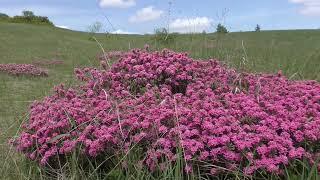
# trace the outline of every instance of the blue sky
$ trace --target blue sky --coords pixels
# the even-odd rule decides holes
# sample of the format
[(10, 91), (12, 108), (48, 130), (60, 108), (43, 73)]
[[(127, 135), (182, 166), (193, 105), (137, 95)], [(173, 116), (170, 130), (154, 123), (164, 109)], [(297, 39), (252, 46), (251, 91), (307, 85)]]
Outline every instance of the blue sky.
[[(214, 31), (214, 27), (219, 23), (225, 24), (230, 31), (244, 31), (253, 30), (256, 24), (260, 24), (262, 28), (266, 30), (275, 29), (311, 29), (320, 28), (320, 0), (196, 0), (198, 1), (190, 0), (0, 0), (0, 12), (5, 13), (11, 16), (18, 15), (24, 10), (30, 10), (34, 11), (36, 15), (48, 16), (56, 25), (66, 27), (70, 29), (83, 31), (87, 30), (89, 25), (97, 21), (104, 23), (104, 31), (123, 33), (125, 32), (132, 33), (149, 33), (153, 32), (155, 28), (164, 27), (169, 27), (170, 31), (181, 32), (191, 32)], [(108, 22), (106, 16), (110, 21), (112, 26)]]

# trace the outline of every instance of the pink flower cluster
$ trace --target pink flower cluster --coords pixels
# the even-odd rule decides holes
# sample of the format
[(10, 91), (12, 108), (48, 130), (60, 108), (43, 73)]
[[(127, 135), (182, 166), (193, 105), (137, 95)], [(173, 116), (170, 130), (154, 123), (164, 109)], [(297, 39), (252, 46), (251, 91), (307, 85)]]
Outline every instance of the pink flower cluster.
[(4, 72), (9, 74), (12, 75), (23, 75), (40, 76), (48, 76), (48, 71), (44, 69), (38, 67), (30, 64), (0, 64), (0, 72)]
[(74, 89), (57, 86), (54, 94), (39, 102), (35, 102), (31, 107), (29, 121), (24, 127), (24, 131), (13, 142), (17, 149), (33, 160), (38, 161), (44, 165), (57, 156), (65, 156), (78, 149), (86, 156), (93, 158), (105, 153), (111, 154), (128, 153), (132, 147), (141, 148), (144, 152), (141, 162), (152, 171), (166, 161), (173, 162), (177, 159), (178, 149), (182, 149), (187, 172), (191, 171), (196, 164), (204, 168), (201, 170), (213, 174), (224, 173), (218, 166), (231, 170), (240, 170), (249, 175), (259, 171), (263, 171), (281, 174), (286, 166), (298, 159), (307, 158), (312, 165), (320, 155), (320, 83), (313, 81), (291, 81), (281, 75), (240, 73), (221, 64), (217, 60), (199, 61), (193, 60), (184, 53), (178, 53), (167, 50), (159, 52), (148, 52), (144, 50), (135, 49), (130, 52), (123, 54), (118, 62), (114, 64), (109, 70), (88, 69), (75, 69), (75, 75), (84, 82), (83, 86)]

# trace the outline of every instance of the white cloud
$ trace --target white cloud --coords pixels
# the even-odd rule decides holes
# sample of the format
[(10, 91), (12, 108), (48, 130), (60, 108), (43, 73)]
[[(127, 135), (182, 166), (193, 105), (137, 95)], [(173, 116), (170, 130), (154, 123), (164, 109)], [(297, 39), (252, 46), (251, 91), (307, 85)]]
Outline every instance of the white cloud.
[(66, 29), (71, 29), (67, 26), (61, 25), (55, 25), (56, 27)]
[(315, 16), (320, 16), (320, 0), (289, 0), (289, 2), (296, 3), (296, 4), (300, 4), (302, 7), (299, 11), (299, 13), (304, 14), (302, 15)]
[(119, 29), (110, 33), (113, 34), (138, 34), (140, 33), (136, 33), (123, 30)]
[(158, 10), (156, 9), (152, 6), (147, 6), (149, 7), (142, 8), (142, 9), (137, 11), (135, 15), (134, 15), (129, 18), (129, 22), (134, 23), (145, 22), (154, 20), (159, 19), (164, 12), (162, 10)]
[(127, 8), (133, 6), (137, 5), (136, 4), (135, 0), (100, 0), (100, 4), (99, 2), (100, 7), (105, 8), (111, 7), (118, 8)]
[(196, 17), (194, 18), (179, 18), (170, 23), (170, 31), (174, 32), (187, 33), (201, 32), (208, 29), (211, 25), (212, 21), (213, 20), (207, 17)]

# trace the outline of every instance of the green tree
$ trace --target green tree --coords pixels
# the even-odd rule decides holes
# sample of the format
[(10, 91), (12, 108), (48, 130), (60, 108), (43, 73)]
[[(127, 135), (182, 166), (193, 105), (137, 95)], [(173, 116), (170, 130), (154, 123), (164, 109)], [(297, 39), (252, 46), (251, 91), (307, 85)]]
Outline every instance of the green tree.
[(0, 21), (7, 22), (11, 19), (10, 18), (7, 14), (1, 13), (0, 14)]
[(0, 18), (9, 18), (9, 16), (7, 14), (1, 13), (0, 14)]
[(155, 29), (155, 32), (154, 37), (153, 35), (155, 41), (163, 44), (169, 44), (174, 42), (177, 35), (176, 33), (169, 33), (168, 29), (166, 28), (159, 28)]
[(9, 17), (7, 14), (1, 13), (0, 14), (0, 20), (2, 21), (16, 23), (24, 23), (40, 25), (45, 25), (54, 26), (54, 24), (47, 18), (49, 17), (41, 16), (37, 16), (31, 11), (26, 10), (22, 12), (22, 15), (18, 16)]
[(219, 33), (228, 33), (228, 31), (226, 27), (220, 23), (217, 25), (216, 32)]
[(0, 21), (4, 21), (5, 22), (9, 21), (10, 17), (6, 14), (2, 13), (0, 13)]
[(90, 35), (89, 40), (94, 41), (95, 41), (94, 36), (95, 33), (101, 32), (103, 26), (101, 22), (96, 21), (96, 22), (93, 23), (87, 27), (87, 31), (88, 31)]
[(88, 32), (92, 34), (100, 32), (102, 29), (102, 25), (103, 27), (102, 23), (97, 21), (98, 22), (95, 22), (92, 24), (88, 26)]
[(35, 16), (33, 12), (31, 11), (26, 10), (22, 12), (23, 16), (26, 17), (34, 17)]
[(255, 28), (255, 32), (260, 32), (261, 30), (261, 28), (259, 24), (257, 24)]

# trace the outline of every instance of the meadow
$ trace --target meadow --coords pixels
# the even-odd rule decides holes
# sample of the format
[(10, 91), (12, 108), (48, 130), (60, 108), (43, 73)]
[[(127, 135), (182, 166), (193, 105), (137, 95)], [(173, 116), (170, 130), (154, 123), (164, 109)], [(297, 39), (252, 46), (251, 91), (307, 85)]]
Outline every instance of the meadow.
[[(95, 57), (102, 52), (96, 41), (89, 40), (90, 34), (51, 27), (19, 24), (0, 23), (0, 63), (30, 63), (34, 61), (49, 60), (54, 59), (61, 60), (65, 63), (47, 67), (49, 76), (43, 77), (11, 76), (0, 72), (0, 161), (1, 179), (32, 179), (36, 177), (34, 169), (30, 169), (30, 163), (8, 146), (8, 139), (15, 136), (22, 122), (26, 120), (28, 106), (35, 100), (39, 100), (51, 94), (53, 86), (63, 83), (69, 86), (77, 83), (74, 79), (74, 67), (99, 67), (99, 62)], [(143, 48), (145, 44), (149, 44), (152, 50), (159, 50), (167, 48), (180, 52), (188, 52), (194, 59), (207, 59), (212, 58), (220, 60), (232, 67), (246, 71), (258, 73), (260, 72), (277, 73), (280, 69), (287, 78), (301, 80), (307, 79), (320, 81), (320, 30), (290, 30), (284, 31), (239, 32), (224, 34), (198, 34), (178, 35), (174, 42), (169, 44), (162, 44), (152, 39), (152, 35), (112, 35), (98, 34), (94, 35), (106, 51), (117, 50), (127, 51), (132, 48)]]

